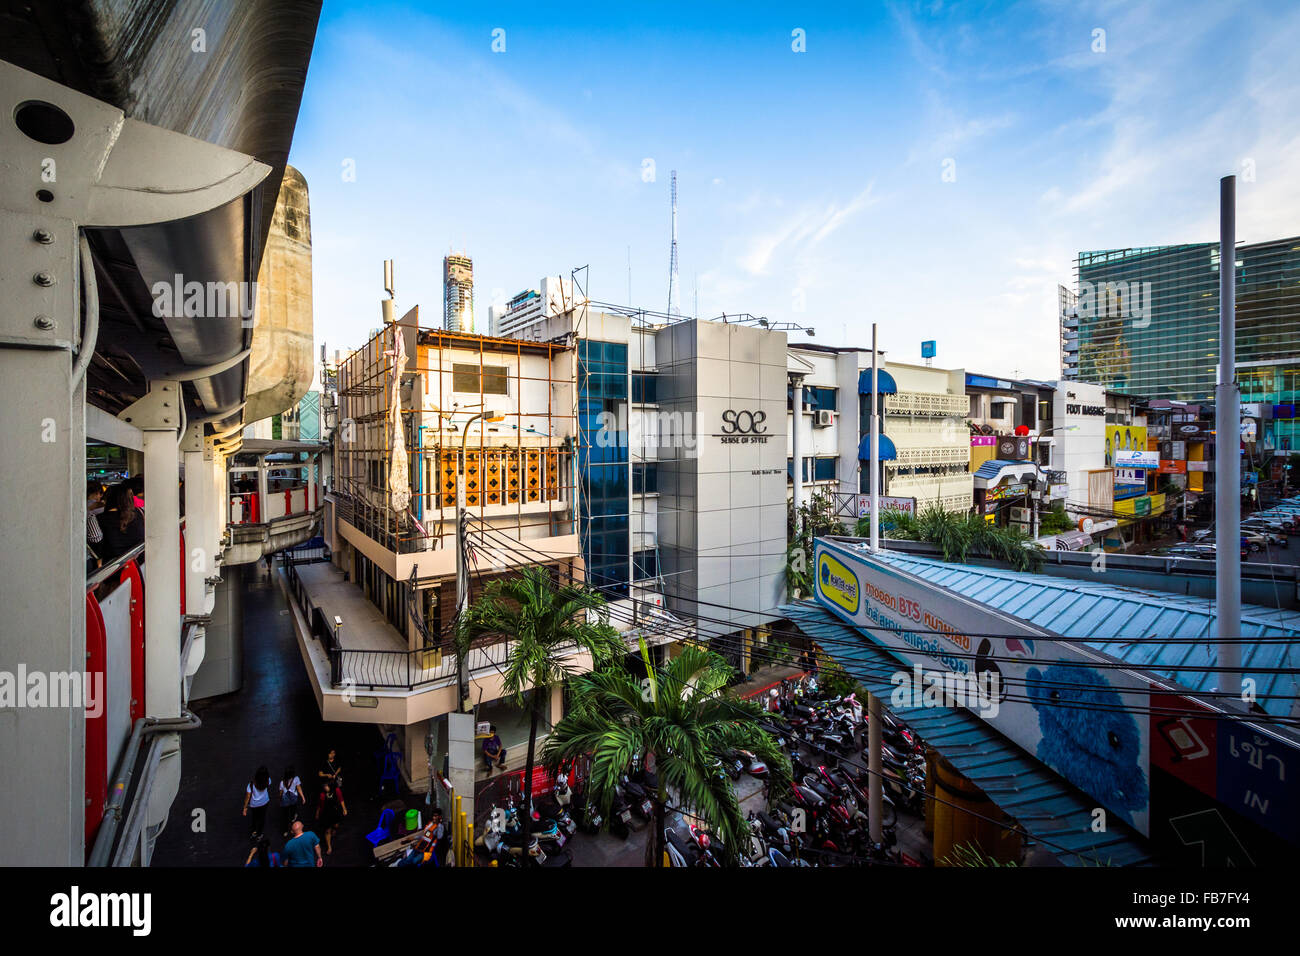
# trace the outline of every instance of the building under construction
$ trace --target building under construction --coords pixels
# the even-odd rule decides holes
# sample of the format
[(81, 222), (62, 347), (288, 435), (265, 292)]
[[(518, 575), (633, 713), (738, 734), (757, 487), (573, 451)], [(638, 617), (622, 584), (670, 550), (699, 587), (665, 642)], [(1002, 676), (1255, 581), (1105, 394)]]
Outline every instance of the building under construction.
[[(482, 575), (525, 564), (569, 565), (581, 561), (576, 522), (574, 351), (562, 344), (535, 343), (419, 328), (416, 309), (398, 322), (385, 327), (341, 364), (339, 371), (339, 425), (334, 457), (335, 547), (339, 562), (405, 637), (427, 641), (446, 630), (454, 590), (458, 474), (462, 474), (464, 501), (474, 548), (470, 558), (471, 572)], [(406, 587), (419, 589), (420, 618), (430, 626), (418, 636), (406, 619)]]

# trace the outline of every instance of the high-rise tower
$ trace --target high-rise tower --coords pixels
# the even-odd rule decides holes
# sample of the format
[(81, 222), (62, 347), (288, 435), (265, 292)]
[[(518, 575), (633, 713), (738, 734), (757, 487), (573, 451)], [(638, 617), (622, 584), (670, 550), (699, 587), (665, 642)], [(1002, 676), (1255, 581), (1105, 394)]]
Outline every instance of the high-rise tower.
[(473, 333), (473, 266), (471, 258), (465, 255), (452, 253), (444, 258), (444, 311), (443, 326), (445, 331)]
[(677, 189), (676, 170), (671, 172), (671, 235), (670, 268), (667, 314), (671, 315), (680, 314), (680, 309), (678, 303), (679, 283), (678, 270), (677, 227), (676, 223), (677, 213)]

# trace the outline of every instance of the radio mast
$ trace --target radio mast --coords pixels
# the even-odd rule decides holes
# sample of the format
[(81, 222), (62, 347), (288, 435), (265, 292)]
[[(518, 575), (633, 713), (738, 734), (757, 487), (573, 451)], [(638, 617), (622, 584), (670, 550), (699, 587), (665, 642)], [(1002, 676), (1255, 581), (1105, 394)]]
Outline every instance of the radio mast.
[(671, 237), (669, 285), (667, 314), (672, 315), (680, 314), (680, 309), (678, 303), (679, 286), (678, 277), (679, 268), (677, 242), (677, 187), (676, 170), (671, 172)]

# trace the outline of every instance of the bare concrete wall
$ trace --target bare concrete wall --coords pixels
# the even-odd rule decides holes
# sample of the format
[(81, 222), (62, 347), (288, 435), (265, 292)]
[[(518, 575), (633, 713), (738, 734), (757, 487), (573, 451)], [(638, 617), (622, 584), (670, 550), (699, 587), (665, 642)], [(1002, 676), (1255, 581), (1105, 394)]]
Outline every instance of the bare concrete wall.
[(256, 324), (254, 328), (245, 423), (252, 423), (281, 412), (297, 403), (310, 388), (314, 374), (311, 236), (308, 188), (303, 176), (289, 165), (284, 175), (258, 277)]

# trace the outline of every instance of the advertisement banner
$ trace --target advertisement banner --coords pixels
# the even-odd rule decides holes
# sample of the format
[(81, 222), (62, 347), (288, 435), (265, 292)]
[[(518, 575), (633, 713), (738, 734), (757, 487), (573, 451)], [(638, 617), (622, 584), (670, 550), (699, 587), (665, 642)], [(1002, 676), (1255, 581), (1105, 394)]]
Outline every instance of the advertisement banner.
[(1116, 468), (1126, 467), (1131, 468), (1158, 468), (1160, 458), (1158, 451), (1134, 450), (1123, 450), (1114, 454), (1113, 463)]
[(1147, 450), (1147, 435), (1145, 426), (1117, 425), (1107, 425), (1105, 452), (1107, 465), (1133, 464), (1130, 462), (1120, 462), (1121, 454), (1139, 452), (1145, 454)]
[(1013, 483), (1004, 484), (985, 490), (984, 501), (996, 501), (1024, 497), (1028, 490), (1028, 485), (1022, 481)]
[[(1149, 829), (1149, 740), (1147, 719), (1136, 717), (1146, 711), (1146, 681), (1125, 669), (1096, 666), (1115, 662), (1096, 651), (894, 567), (863, 550), (817, 538), (815, 556), (817, 602), (845, 621), (867, 629), (869, 637), (909, 663), (890, 679), (901, 692), (915, 686), (915, 675), (938, 673), (945, 692), (937, 706), (951, 706), (954, 700), (1143, 834)], [(962, 687), (980, 687), (980, 696), (961, 698)]]

